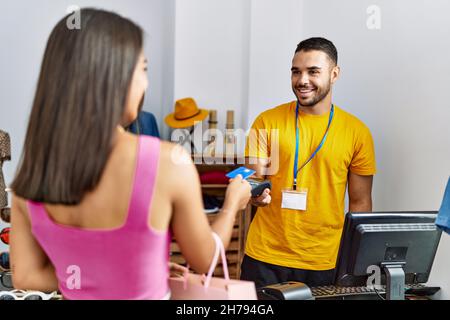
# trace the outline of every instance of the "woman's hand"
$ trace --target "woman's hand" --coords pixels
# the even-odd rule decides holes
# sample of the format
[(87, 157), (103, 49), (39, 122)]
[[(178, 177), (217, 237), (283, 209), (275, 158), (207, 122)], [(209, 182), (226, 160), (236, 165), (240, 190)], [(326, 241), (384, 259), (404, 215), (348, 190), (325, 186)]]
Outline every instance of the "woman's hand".
[(224, 207), (231, 206), (237, 210), (241, 210), (245, 209), (251, 197), (251, 187), (247, 180), (243, 179), (241, 175), (237, 175), (234, 179), (231, 179), (226, 191), (225, 200), (226, 206), (224, 203)]
[(171, 262), (169, 262), (169, 266), (170, 276), (171, 277), (183, 276), (184, 274), (189, 272), (189, 269), (181, 265)]

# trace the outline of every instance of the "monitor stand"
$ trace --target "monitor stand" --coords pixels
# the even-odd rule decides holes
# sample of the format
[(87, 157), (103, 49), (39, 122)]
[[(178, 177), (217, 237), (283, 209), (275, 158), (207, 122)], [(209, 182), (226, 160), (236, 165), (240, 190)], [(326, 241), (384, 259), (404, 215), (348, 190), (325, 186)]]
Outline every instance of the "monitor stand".
[(383, 268), (386, 275), (386, 300), (405, 300), (405, 273), (402, 267), (407, 263), (403, 262), (391, 262), (387, 263), (385, 262), (380, 264)]

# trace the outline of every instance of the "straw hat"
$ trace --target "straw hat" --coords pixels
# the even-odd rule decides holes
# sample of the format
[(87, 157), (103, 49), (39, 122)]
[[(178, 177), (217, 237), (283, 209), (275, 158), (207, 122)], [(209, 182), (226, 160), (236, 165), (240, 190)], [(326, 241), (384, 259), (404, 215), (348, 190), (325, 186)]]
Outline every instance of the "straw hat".
[(165, 122), (169, 127), (176, 128), (184, 128), (192, 126), (198, 121), (203, 121), (208, 115), (208, 110), (200, 109), (193, 98), (185, 98), (176, 101), (175, 106), (175, 112), (170, 114), (165, 118)]

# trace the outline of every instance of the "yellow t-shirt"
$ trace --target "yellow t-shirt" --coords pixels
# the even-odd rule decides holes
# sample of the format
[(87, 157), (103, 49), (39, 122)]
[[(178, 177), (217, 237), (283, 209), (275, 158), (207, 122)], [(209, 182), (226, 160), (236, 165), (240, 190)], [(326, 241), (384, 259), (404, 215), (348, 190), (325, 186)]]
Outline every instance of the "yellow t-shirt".
[[(292, 189), (295, 152), (295, 115), (296, 101), (262, 112), (254, 122), (246, 147), (246, 157), (270, 158), (271, 170), (278, 166), (278, 170), (267, 177), (272, 182), (272, 200), (270, 205), (258, 209), (250, 227), (246, 244), (246, 254), (255, 259), (275, 265), (311, 270), (327, 270), (335, 268), (345, 214), (344, 201), (349, 170), (357, 175), (374, 175), (376, 171), (374, 145), (369, 129), (354, 116), (335, 106), (334, 116), (325, 142), (322, 148), (316, 155), (297, 175), (297, 188), (308, 188), (306, 211), (281, 209), (282, 189)], [(311, 115), (299, 111), (299, 146), (298, 169), (309, 158), (319, 145), (326, 131), (329, 119), (329, 113), (321, 115)], [(252, 143), (254, 138), (258, 143)]]

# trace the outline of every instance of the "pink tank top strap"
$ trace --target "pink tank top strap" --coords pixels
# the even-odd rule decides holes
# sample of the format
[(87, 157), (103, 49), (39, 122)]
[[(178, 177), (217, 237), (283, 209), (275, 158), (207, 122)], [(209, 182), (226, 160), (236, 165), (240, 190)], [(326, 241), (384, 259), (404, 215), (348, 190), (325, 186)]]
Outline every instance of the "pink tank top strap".
[(37, 226), (35, 225), (40, 225), (48, 223), (49, 218), (46, 212), (44, 205), (41, 203), (36, 202), (29, 200), (26, 201), (30, 219), (33, 227)]
[(135, 227), (146, 226), (149, 218), (149, 209), (151, 205), (154, 191), (158, 167), (160, 148), (160, 140), (156, 138), (148, 136), (139, 136), (137, 162), (135, 170), (135, 174), (131, 198), (129, 204), (127, 224), (128, 227)]

